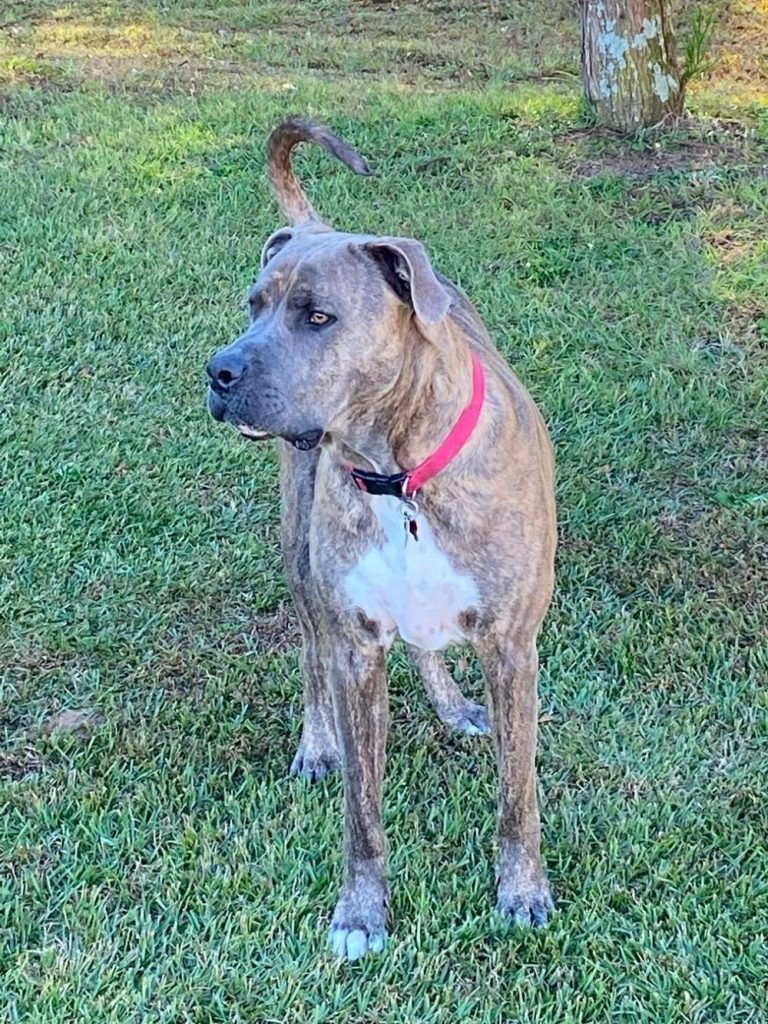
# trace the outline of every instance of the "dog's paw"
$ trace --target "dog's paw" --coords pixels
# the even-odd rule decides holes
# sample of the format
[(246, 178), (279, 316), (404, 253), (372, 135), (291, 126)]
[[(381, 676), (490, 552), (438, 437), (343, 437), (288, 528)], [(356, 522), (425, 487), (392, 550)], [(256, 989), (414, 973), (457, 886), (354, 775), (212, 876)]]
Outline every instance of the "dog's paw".
[(530, 873), (515, 871), (511, 877), (500, 876), (498, 884), (498, 896), (497, 911), (518, 927), (545, 927), (554, 908), (547, 880), (541, 872)]
[(437, 709), (438, 715), (443, 724), (457, 734), (469, 736), (489, 734), (491, 730), (487, 709), (482, 705), (465, 699), (460, 703), (441, 707)]
[(385, 883), (377, 879), (363, 880), (343, 891), (334, 913), (329, 934), (329, 944), (334, 954), (350, 961), (356, 960), (368, 953), (379, 953), (383, 951), (387, 936), (386, 921), (388, 902), (388, 891)]
[(290, 770), (290, 775), (311, 782), (317, 782), (323, 779), (328, 773), (338, 771), (341, 765), (341, 759), (337, 747), (331, 744), (317, 745), (303, 739), (293, 760)]
[(333, 953), (339, 957), (352, 962), (369, 953), (379, 953), (383, 951), (387, 937), (385, 928), (376, 929), (372, 931), (366, 928), (351, 928), (343, 926), (332, 926), (329, 935), (329, 943)]
[(554, 904), (548, 891), (543, 891), (537, 894), (521, 894), (500, 896), (497, 906), (498, 911), (515, 925), (519, 927), (543, 927), (547, 925), (550, 916), (554, 909)]

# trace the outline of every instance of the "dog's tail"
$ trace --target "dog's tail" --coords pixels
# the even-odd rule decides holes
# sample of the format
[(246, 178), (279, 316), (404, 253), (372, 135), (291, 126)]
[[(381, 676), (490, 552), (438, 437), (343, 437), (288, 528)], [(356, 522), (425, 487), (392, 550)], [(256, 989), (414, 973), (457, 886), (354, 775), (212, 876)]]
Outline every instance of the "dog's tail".
[(343, 140), (335, 135), (325, 126), (302, 117), (292, 117), (277, 127), (270, 135), (267, 144), (267, 173), (280, 209), (292, 225), (321, 220), (303, 190), (293, 171), (291, 156), (293, 148), (302, 141), (309, 141), (319, 145), (331, 153), (357, 174), (368, 175), (372, 173), (365, 159)]

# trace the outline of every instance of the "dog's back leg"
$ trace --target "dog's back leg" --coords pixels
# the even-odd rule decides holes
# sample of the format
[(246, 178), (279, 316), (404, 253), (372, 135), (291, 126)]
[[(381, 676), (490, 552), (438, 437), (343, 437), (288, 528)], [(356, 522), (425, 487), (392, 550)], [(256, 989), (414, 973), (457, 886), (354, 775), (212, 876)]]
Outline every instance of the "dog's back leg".
[(314, 484), (319, 452), (298, 452), (286, 443), (280, 442), (281, 522), (282, 546), (287, 577), (302, 635), (301, 670), (303, 683), (304, 715), (301, 741), (291, 766), (291, 774), (315, 782), (340, 766), (340, 756), (336, 736), (328, 677), (329, 655), (323, 615), (319, 614), (318, 601), (311, 574), (309, 551), (309, 524), (314, 494)]
[(409, 652), (420, 674), (431, 702), (441, 722), (453, 731), (467, 735), (489, 734), (490, 730), (488, 715), (484, 706), (473, 702), (464, 697), (447, 668), (442, 654), (408, 645)]

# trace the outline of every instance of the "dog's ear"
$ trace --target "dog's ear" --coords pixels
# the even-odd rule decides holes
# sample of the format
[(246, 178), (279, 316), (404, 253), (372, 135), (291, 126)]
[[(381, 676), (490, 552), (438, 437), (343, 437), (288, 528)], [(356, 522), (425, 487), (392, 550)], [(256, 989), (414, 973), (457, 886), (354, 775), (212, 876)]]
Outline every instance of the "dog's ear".
[(374, 257), (387, 281), (400, 298), (411, 304), (417, 317), (427, 325), (435, 324), (445, 316), (451, 304), (451, 297), (437, 278), (423, 246), (417, 241), (412, 239), (383, 237), (363, 244), (362, 248)]
[(293, 237), (293, 232), (288, 228), (283, 228), (272, 234), (265, 244), (262, 251), (261, 258), (261, 268), (263, 269), (266, 265)]

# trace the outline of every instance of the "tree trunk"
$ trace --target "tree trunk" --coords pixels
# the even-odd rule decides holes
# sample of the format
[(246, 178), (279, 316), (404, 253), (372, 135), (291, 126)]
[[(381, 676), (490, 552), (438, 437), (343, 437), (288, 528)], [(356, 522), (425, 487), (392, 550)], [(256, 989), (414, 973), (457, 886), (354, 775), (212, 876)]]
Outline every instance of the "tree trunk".
[(685, 83), (677, 64), (674, 37), (667, 0), (582, 0), (581, 16), (582, 30), (582, 68), (587, 98), (594, 107), (598, 122), (625, 132), (655, 125), (682, 113)]

